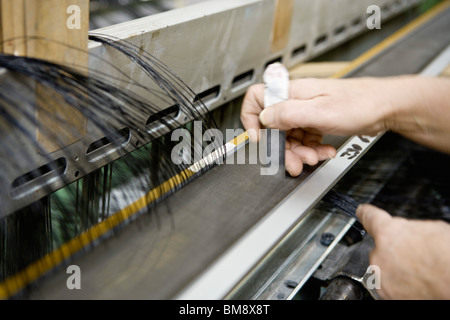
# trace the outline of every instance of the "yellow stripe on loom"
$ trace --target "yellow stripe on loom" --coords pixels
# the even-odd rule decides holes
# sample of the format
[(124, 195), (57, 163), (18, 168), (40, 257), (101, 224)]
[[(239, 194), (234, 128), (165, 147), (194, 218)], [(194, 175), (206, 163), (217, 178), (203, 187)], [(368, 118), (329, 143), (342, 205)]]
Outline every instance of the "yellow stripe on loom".
[(195, 173), (189, 170), (185, 170), (161, 184), (133, 203), (94, 226), (87, 231), (69, 241), (56, 250), (48, 254), (30, 265), (22, 271), (6, 279), (0, 286), (0, 299), (7, 299), (16, 294), (28, 284), (33, 282), (65, 260), (82, 249), (126, 220), (185, 181)]
[(234, 139), (232, 143), (236, 146), (237, 146), (243, 143), (246, 143), (249, 138), (248, 132), (246, 130), (245, 132), (241, 134)]
[(415, 30), (450, 7), (450, 1), (448, 0), (437, 5), (433, 8), (427, 12), (417, 18), (390, 36), (369, 50), (353, 61), (347, 66), (330, 77), (332, 78), (341, 78), (352, 71), (356, 69), (386, 49), (391, 46), (399, 40), (410, 34)]
[[(98, 224), (94, 226), (84, 233), (64, 244), (59, 248), (33, 263), (23, 270), (15, 275), (8, 278), (0, 284), (0, 299), (7, 299), (19, 292), (27, 285), (35, 281), (42, 276), (70, 257), (84, 248), (95, 240), (111, 231), (115, 227), (134, 215), (138, 212), (194, 175), (194, 172), (187, 169), (153, 189), (147, 194), (136, 201)], [(450, 6), (450, 0), (447, 0), (415, 20), (385, 40), (356, 59), (347, 67), (332, 76), (334, 78), (339, 78), (360, 66), (391, 45), (427, 22)], [(237, 146), (243, 143), (246, 143), (249, 138), (248, 133), (245, 132), (229, 142)]]

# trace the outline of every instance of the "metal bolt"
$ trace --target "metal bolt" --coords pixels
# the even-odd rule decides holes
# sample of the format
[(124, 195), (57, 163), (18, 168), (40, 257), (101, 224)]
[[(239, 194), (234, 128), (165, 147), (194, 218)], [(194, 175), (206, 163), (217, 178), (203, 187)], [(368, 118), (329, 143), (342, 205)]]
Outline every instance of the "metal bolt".
[(285, 281), (285, 283), (286, 287), (294, 289), (298, 286), (298, 282), (292, 280), (289, 280)]
[(328, 246), (334, 241), (335, 237), (332, 233), (323, 233), (320, 238), (320, 243), (325, 246)]

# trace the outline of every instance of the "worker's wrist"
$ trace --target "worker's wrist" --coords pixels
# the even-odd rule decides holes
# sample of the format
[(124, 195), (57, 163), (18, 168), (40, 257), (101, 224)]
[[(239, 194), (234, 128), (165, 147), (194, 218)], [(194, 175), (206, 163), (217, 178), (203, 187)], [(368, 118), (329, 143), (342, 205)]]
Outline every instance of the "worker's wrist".
[(413, 75), (411, 76), (403, 76), (379, 79), (381, 90), (378, 92), (384, 92), (384, 95), (379, 96), (380, 101), (379, 106), (384, 129), (402, 134), (410, 132), (415, 132), (423, 129), (417, 119), (417, 110), (420, 109), (419, 103), (422, 98), (417, 87), (418, 77)]
[(383, 112), (383, 121), (384, 128), (400, 134), (418, 143), (446, 153), (450, 153), (450, 113), (447, 108), (450, 106), (450, 98), (448, 94), (450, 91), (450, 80), (441, 78), (432, 78), (420, 76), (400, 76), (402, 77), (387, 78), (383, 84), (386, 95), (390, 102), (383, 105), (387, 105)]

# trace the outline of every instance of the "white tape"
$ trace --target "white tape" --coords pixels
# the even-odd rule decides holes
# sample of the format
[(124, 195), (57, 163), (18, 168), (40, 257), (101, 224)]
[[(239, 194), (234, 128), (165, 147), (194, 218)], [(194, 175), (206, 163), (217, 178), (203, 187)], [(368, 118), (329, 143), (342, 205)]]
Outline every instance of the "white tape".
[(288, 99), (289, 97), (289, 72), (281, 63), (275, 63), (268, 66), (265, 71), (263, 77), (265, 85), (264, 100), (264, 108)]

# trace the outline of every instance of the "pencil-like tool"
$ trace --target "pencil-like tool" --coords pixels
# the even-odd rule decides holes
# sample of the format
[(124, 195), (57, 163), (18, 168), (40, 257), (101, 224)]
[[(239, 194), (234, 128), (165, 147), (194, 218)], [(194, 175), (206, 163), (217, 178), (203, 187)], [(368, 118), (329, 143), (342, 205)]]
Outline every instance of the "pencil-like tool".
[[(278, 129), (268, 129), (262, 132), (261, 137), (261, 147), (266, 148), (264, 155), (268, 157), (262, 162), (266, 166), (264, 172), (268, 175), (275, 175), (281, 178), (285, 178), (285, 154), (286, 132)], [(275, 63), (268, 66), (264, 72), (263, 79), (265, 84), (264, 103), (264, 107), (266, 108), (280, 102), (287, 100), (289, 96), (289, 74), (286, 68), (281, 63)]]

